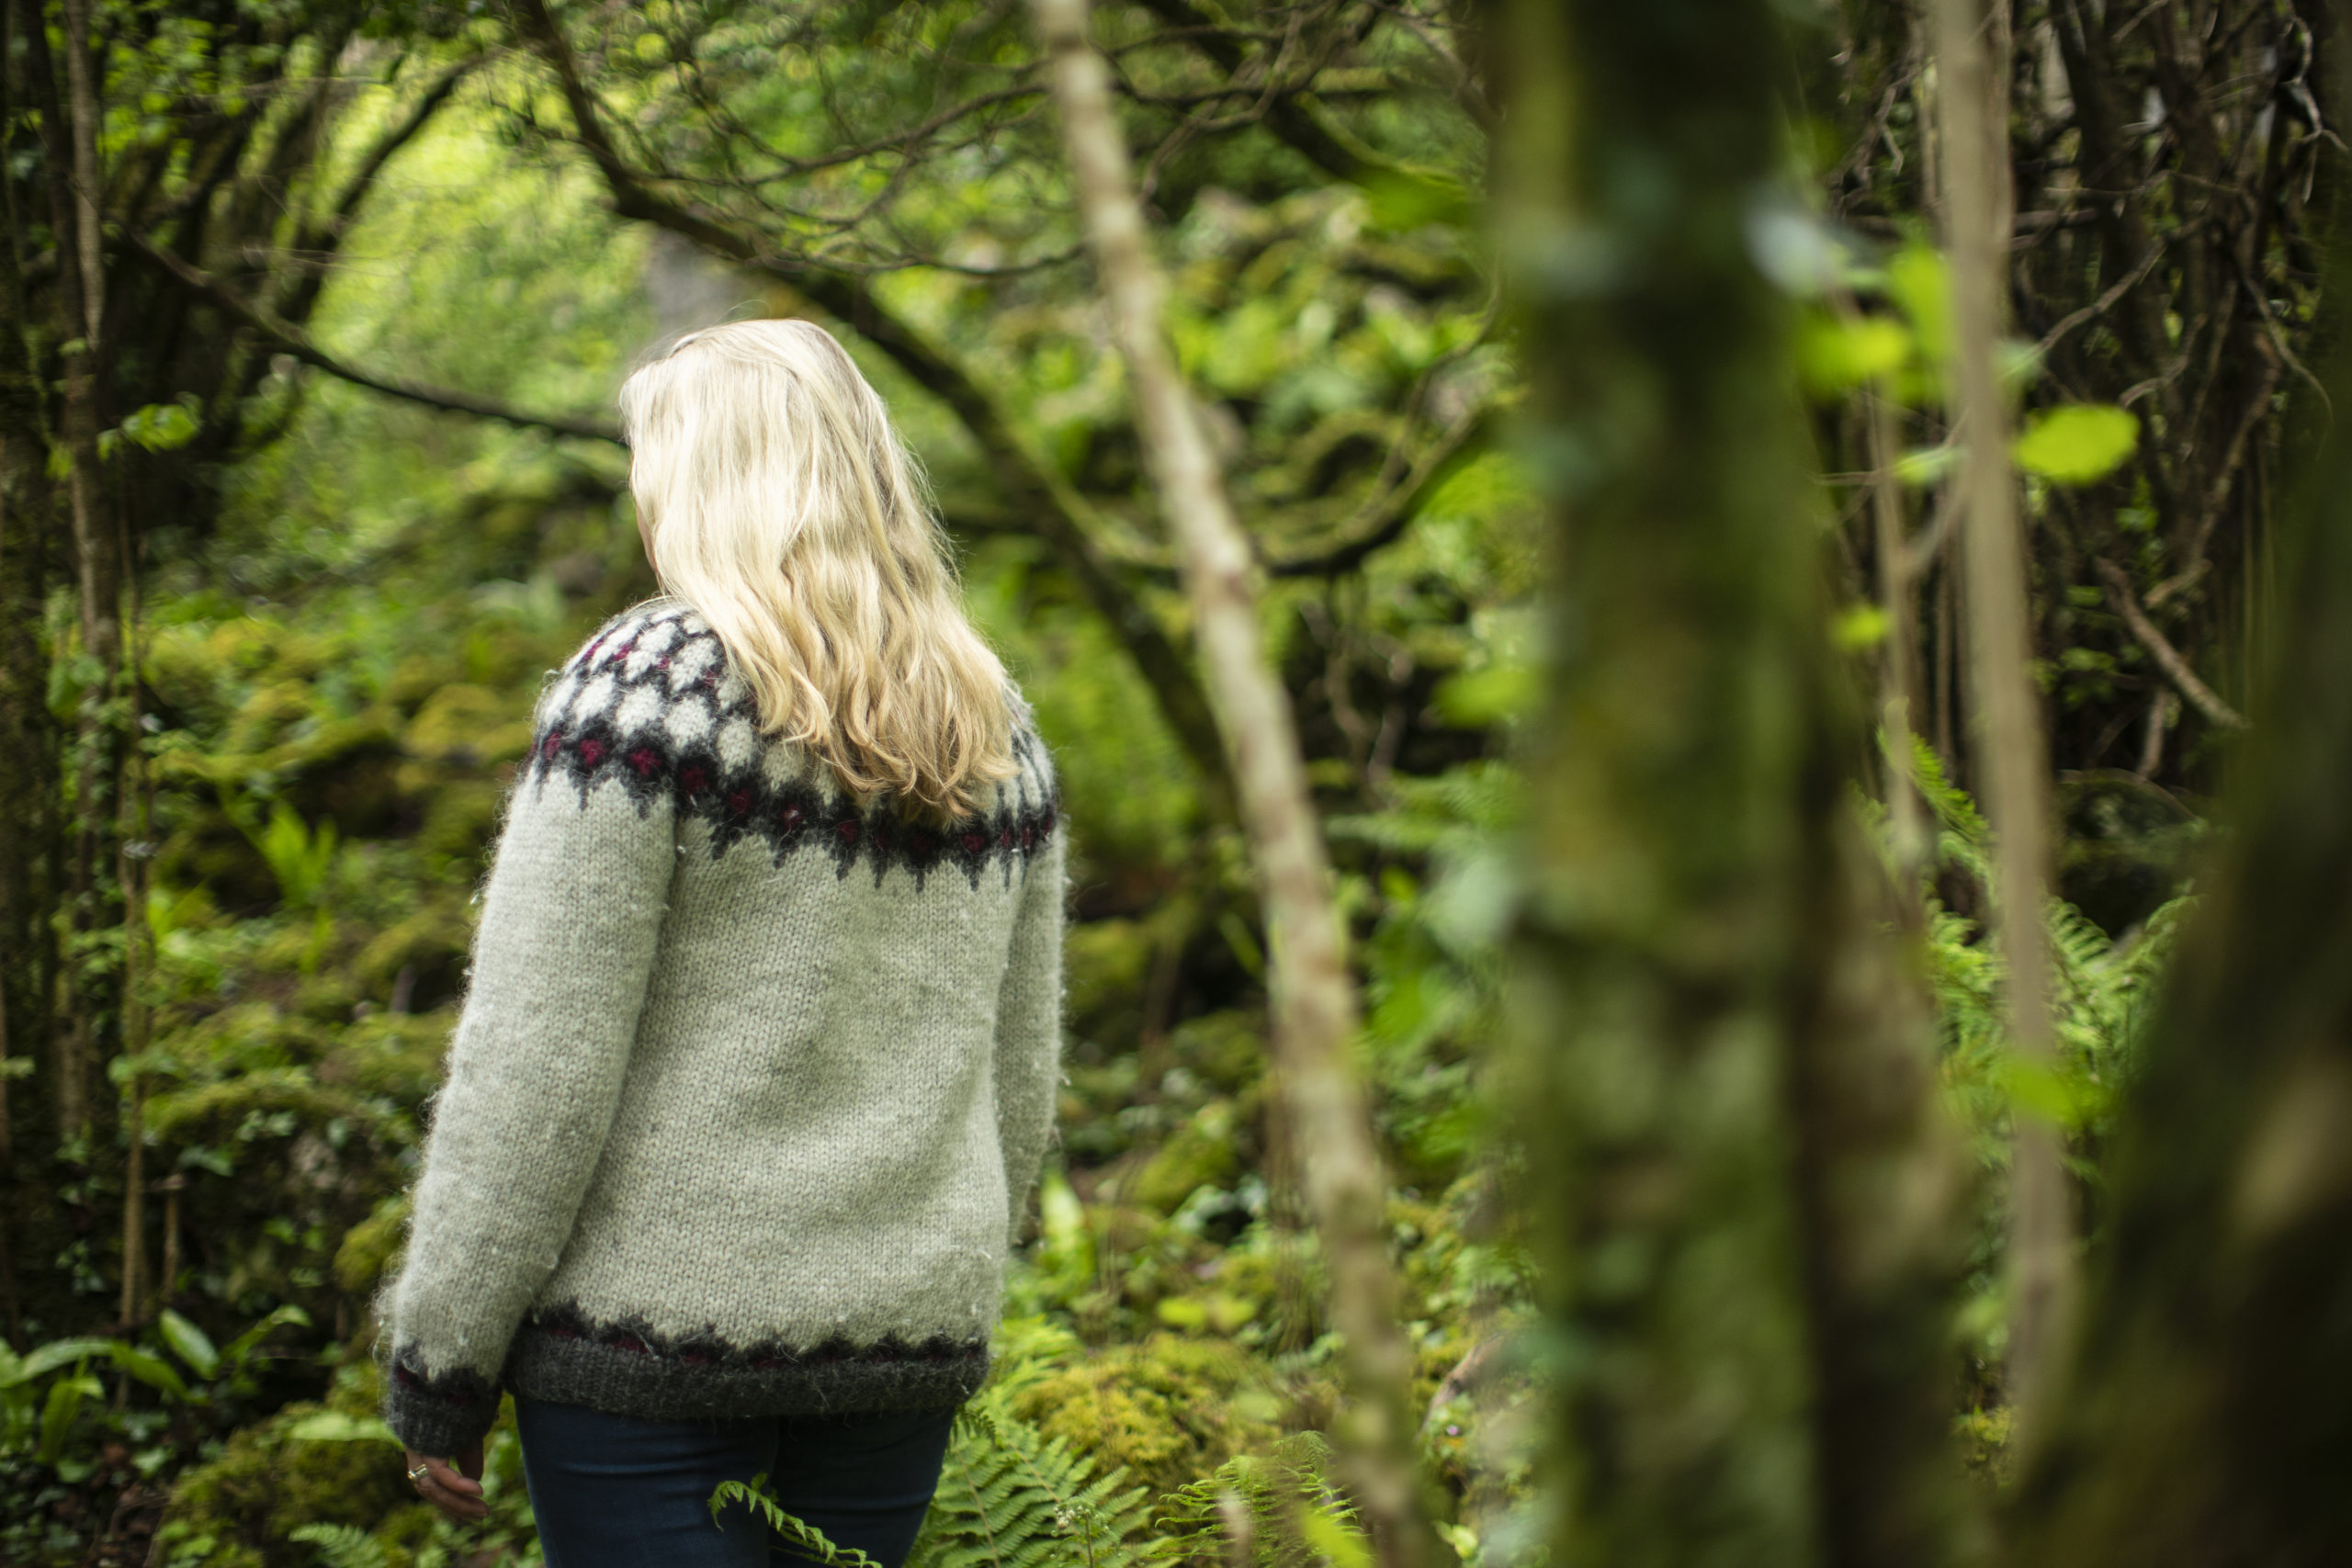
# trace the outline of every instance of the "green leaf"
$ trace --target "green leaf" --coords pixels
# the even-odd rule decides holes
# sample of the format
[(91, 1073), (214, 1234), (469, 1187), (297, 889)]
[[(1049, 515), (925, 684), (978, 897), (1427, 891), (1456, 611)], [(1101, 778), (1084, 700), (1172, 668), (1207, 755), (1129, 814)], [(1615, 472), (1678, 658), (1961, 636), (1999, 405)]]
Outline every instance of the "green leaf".
[(178, 1373), (161, 1358), (130, 1345), (118, 1342), (109, 1350), (110, 1359), (128, 1375), (181, 1402), (188, 1401), (188, 1390)]
[(83, 1337), (49, 1342), (26, 1354), (16, 1368), (9, 1382), (30, 1382), (66, 1366), (97, 1356), (108, 1355), (116, 1342), (103, 1337)]
[(297, 1420), (287, 1428), (287, 1435), (293, 1440), (321, 1442), (380, 1441), (396, 1448), (403, 1447), (401, 1440), (379, 1417), (360, 1416), (332, 1409), (323, 1409)]
[(2119, 406), (2067, 405), (2046, 412), (2030, 421), (2013, 445), (2013, 458), (2020, 468), (2060, 485), (2089, 484), (2110, 474), (2136, 450), (2139, 423), (2135, 415)]
[(1331, 1564), (1331, 1568), (1371, 1568), (1371, 1555), (1363, 1535), (1339, 1517), (1320, 1507), (1306, 1511), (1300, 1520), (1300, 1532), (1306, 1543)]
[(1922, 488), (1939, 480), (1957, 465), (1961, 455), (1957, 447), (1948, 445), (1909, 450), (1896, 459), (1895, 475), (1902, 483)]
[(1860, 602), (1840, 612), (1832, 621), (1830, 631), (1832, 644), (1844, 653), (1860, 653), (1875, 648), (1885, 639), (1890, 620), (1885, 611), (1873, 602)]
[(51, 1387), (41, 1417), (40, 1443), (36, 1457), (42, 1464), (54, 1464), (62, 1452), (78, 1411), (85, 1400), (103, 1395), (103, 1387), (95, 1377), (82, 1373), (57, 1381)]
[(1833, 397), (1862, 384), (1892, 375), (1909, 359), (1914, 341), (1912, 332), (1902, 322), (1882, 315), (1846, 321), (1819, 314), (1807, 322), (1799, 336), (1797, 346), (1799, 374), (1807, 390), (1818, 397)]
[(1490, 726), (1513, 718), (1532, 709), (1542, 693), (1535, 671), (1527, 665), (1499, 661), (1479, 670), (1453, 675), (1441, 684), (1434, 694), (1435, 706), (1450, 722), (1466, 727)]
[(1452, 183), (1400, 172), (1385, 172), (1363, 182), (1369, 217), (1376, 228), (1390, 231), (1407, 231), (1436, 222), (1464, 228), (1476, 220), (1477, 209), (1468, 191)]
[(220, 1359), (217, 1349), (201, 1329), (175, 1311), (166, 1308), (161, 1314), (158, 1326), (167, 1345), (198, 1376), (209, 1379), (216, 1373)]
[(1896, 254), (1887, 267), (1887, 289), (1910, 322), (1924, 355), (1939, 363), (1951, 357), (1954, 343), (1951, 311), (1951, 294), (1948, 270), (1941, 254), (1923, 243), (1914, 243)]
[(288, 1304), (277, 1309), (231, 1341), (223, 1353), (223, 1359), (232, 1365), (241, 1365), (264, 1337), (277, 1327), (284, 1325), (308, 1326), (312, 1320), (300, 1307)]
[(119, 436), (151, 451), (167, 451), (186, 446), (198, 434), (199, 424), (191, 409), (179, 402), (145, 405), (124, 418), (119, 429)]

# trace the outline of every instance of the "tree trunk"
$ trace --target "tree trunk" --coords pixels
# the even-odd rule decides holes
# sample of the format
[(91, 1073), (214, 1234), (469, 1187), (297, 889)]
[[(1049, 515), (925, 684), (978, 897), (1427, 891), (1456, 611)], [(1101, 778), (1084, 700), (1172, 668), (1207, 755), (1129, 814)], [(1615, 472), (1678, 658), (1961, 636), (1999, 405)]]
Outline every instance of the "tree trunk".
[(1398, 1292), (1386, 1249), (1386, 1183), (1352, 1057), (1359, 1020), (1332, 878), (1287, 691), (1264, 655), (1251, 557), (1194, 404), (1165, 338), (1161, 283), (1149, 254), (1125, 141), (1112, 113), (1106, 71), (1086, 39), (1086, 0), (1033, 0), (1033, 17), (1052, 62), (1054, 89), (1080, 206), (1114, 334), (1125, 360), (1148, 468), (1180, 549), (1202, 658), (1261, 889), (1270, 940), (1275, 1074), (1307, 1198), (1329, 1261), (1329, 1315), (1343, 1336), (1351, 1398), (1338, 1423), (1355, 1490), (1385, 1568), (1412, 1568), (1434, 1561), (1435, 1541), (1421, 1512), (1410, 1385), (1414, 1359), (1396, 1317)]
[[(1956, 423), (1967, 441), (1961, 494), (1975, 748), (1996, 846), (1996, 919), (2007, 976), (2007, 1012), (2012, 1048), (2030, 1064), (2045, 1065), (2054, 1057), (2043, 903), (2052, 886), (2048, 749), (2031, 672), (2031, 622), (2006, 411), (1994, 363), (2007, 273), (2007, 157), (2005, 69), (1996, 69), (1984, 35), (1994, 29), (1981, 0), (1934, 0), (1954, 303)], [(2014, 1113), (2009, 1252), (2012, 1298), (2006, 1378), (2019, 1432), (2029, 1439), (2042, 1411), (2051, 1360), (2063, 1354), (2073, 1295), (2073, 1205), (2057, 1129), (2021, 1111)]]
[[(2299, 1568), (2340, 1561), (2352, 1533), (2352, 820), (2341, 800), (2352, 761), (2352, 462), (2339, 423), (2352, 395), (2352, 360), (2341, 350), (2330, 387), (2337, 424), (2307, 472), (2299, 521), (2284, 546), (2295, 565), (2281, 575), (2270, 677), (2255, 707), (2219, 863), (2209, 873), (2125, 1112), (2111, 1167), (2110, 1224), (2086, 1295), (2083, 1330), (2062, 1404), (2019, 1489), (2016, 1561), (2025, 1568), (2098, 1562), (2143, 1568)], [(2340, 279), (2352, 251), (2340, 243), (2333, 258)]]
[(1956, 1274), (1954, 1157), (1932, 1106), (1923, 1012), (1886, 934), (1889, 893), (1859, 840), (1849, 785), (1867, 753), (1826, 646), (1817, 519), (1789, 368), (1790, 305), (1760, 276), (1747, 240), (1758, 194), (1777, 178), (1780, 24), (1768, 5), (1702, 0), (1520, 0), (1504, 10), (1494, 60), (1508, 72), (1500, 243), (1520, 302), (1536, 422), (1525, 439), (1555, 514), (1548, 639), (1518, 956), (1516, 1110), (1551, 1320), (1547, 1360), (1558, 1390), (1555, 1562), (1927, 1565), (1949, 1560), (1963, 1529), (1951, 1480), (1943, 1347)]

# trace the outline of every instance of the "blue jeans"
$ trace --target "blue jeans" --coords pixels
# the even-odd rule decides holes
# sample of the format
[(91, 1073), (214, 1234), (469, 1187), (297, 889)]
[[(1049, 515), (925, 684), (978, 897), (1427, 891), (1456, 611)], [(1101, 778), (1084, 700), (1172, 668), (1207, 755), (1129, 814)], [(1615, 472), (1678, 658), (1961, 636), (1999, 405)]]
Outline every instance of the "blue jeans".
[(937, 1483), (954, 1416), (952, 1410), (691, 1422), (650, 1421), (518, 1397), (515, 1405), (529, 1493), (548, 1568), (761, 1568), (806, 1561), (771, 1545), (769, 1529), (738, 1505), (713, 1519), (707, 1502), (719, 1483), (767, 1474), (769, 1489), (786, 1510), (816, 1528), (838, 1546), (856, 1548), (889, 1568), (898, 1568), (911, 1547)]

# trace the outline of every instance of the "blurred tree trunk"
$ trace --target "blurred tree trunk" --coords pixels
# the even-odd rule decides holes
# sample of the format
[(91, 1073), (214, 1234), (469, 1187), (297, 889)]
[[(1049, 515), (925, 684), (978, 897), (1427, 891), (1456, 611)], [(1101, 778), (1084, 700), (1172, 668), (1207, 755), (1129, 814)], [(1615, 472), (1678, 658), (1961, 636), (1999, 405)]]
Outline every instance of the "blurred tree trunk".
[[(1994, 360), (2004, 323), (2011, 203), (2007, 193), (2006, 5), (1988, 9), (1982, 0), (1934, 0), (1942, 162), (1953, 297), (1955, 426), (1966, 443), (1957, 497), (1966, 583), (1973, 751), (1996, 839), (1996, 928), (2006, 975), (2006, 1018), (2012, 1049), (2039, 1068), (2053, 1064), (2056, 1053), (2050, 1002), (2051, 966), (2042, 912), (2052, 884), (2049, 752), (2031, 668), (2035, 651), (2017, 477), (2010, 463), (2008, 416)], [(2008, 1258), (2011, 1297), (2006, 1378), (2020, 1432), (2030, 1438), (2043, 1410), (2051, 1363), (2064, 1351), (2074, 1297), (2074, 1205), (2058, 1129), (2021, 1110), (2012, 1114)]]
[[(2307, 471), (2268, 676), (2229, 817), (2236, 826), (2209, 876), (2128, 1104), (2114, 1158), (2108, 1232), (2088, 1283), (2079, 1352), (2015, 1509), (2018, 1563), (2290, 1568), (2342, 1562), (2352, 1528), (2352, 819), (2342, 800), (2352, 765), (2352, 450), (2340, 423), (2352, 397), (2352, 360), (2337, 343), (2331, 389), (2335, 415)], [(2352, 253), (2340, 243), (2334, 256), (2339, 277)]]
[(1538, 416), (1528, 445), (1555, 515), (1548, 654), (1520, 949), (1521, 1109), (1560, 1383), (1558, 1560), (1564, 1563), (1930, 1564), (1952, 1558), (1963, 1530), (1951, 1484), (1941, 1349), (1954, 1277), (1952, 1159), (1931, 1105), (1922, 1011), (1883, 929), (1893, 902), (1858, 840), (1848, 782), (1868, 765), (1826, 643), (1818, 525), (1789, 370), (1788, 309), (1750, 256), (1751, 225), (1779, 171), (1781, 23), (1767, 4), (1521, 0), (1498, 17), (1508, 121), (1500, 243), (1517, 286)]

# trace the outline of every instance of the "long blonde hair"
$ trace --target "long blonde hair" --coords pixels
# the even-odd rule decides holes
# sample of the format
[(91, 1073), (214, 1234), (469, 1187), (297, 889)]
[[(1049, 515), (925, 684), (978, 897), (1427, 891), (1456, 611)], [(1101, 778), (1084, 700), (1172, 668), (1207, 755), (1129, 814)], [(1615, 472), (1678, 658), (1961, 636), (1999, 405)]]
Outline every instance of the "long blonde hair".
[(943, 535), (918, 471), (876, 393), (841, 346), (820, 327), (798, 321), (745, 321), (691, 333), (628, 378), (619, 398), (632, 456), (631, 488), (659, 582), (707, 620), (752, 693), (763, 729), (805, 745), (855, 795), (887, 795), (933, 813), (966, 815), (979, 808), (985, 784), (1013, 774), (1009, 694), (1001, 663), (965, 617)]

